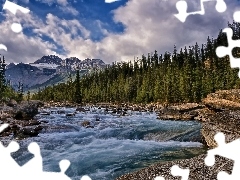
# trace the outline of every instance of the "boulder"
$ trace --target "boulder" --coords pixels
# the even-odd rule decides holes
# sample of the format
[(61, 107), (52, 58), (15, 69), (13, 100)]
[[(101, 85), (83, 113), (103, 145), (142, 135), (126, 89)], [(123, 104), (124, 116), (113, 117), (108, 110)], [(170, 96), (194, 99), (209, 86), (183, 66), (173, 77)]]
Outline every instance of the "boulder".
[(24, 128), (20, 131), (25, 135), (29, 135), (31, 137), (39, 135), (38, 134), (38, 132), (31, 128)]
[(197, 118), (201, 118), (199, 117), (199, 113), (202, 109), (206, 108), (204, 105), (196, 103), (187, 103), (183, 104), (173, 105), (169, 105), (167, 106), (162, 108), (159, 112), (158, 117), (157, 119), (166, 120), (196, 120)]
[(202, 100), (203, 104), (210, 109), (215, 111), (218, 112), (225, 110), (240, 110), (240, 89), (235, 89), (231, 90), (220, 90), (210, 94), (205, 98)]
[(17, 102), (13, 99), (10, 100), (5, 104), (10, 107), (14, 107), (17, 106)]
[(48, 121), (46, 120), (41, 120), (40, 122), (44, 123), (48, 123)]
[(26, 102), (28, 101), (24, 101), (22, 102), (15, 107), (13, 109), (13, 117), (18, 120), (28, 120), (33, 119), (34, 116), (38, 114), (38, 108), (42, 106), (44, 104), (40, 101), (34, 101)]
[(85, 127), (90, 126), (90, 121), (85, 120), (85, 122), (84, 120), (81, 124), (81, 126)]
[(35, 120), (31, 120), (29, 121), (28, 122), (28, 126), (40, 125), (42, 123), (39, 121)]
[(87, 128), (94, 128), (94, 126), (92, 126), (88, 125), (88, 126), (85, 127)]
[(67, 112), (66, 117), (74, 117), (75, 115), (75, 113), (68, 113)]
[(82, 122), (81, 121), (81, 126), (85, 127), (86, 128), (93, 128), (95, 127), (91, 125), (90, 121), (86, 120)]
[(81, 112), (85, 112), (85, 109), (83, 107), (79, 107), (75, 109), (77, 110), (75, 111)]
[(34, 131), (38, 131), (37, 132), (42, 130), (44, 128), (42, 126), (38, 126), (34, 128)]
[(57, 113), (60, 114), (65, 114), (65, 111), (63, 110), (58, 110)]

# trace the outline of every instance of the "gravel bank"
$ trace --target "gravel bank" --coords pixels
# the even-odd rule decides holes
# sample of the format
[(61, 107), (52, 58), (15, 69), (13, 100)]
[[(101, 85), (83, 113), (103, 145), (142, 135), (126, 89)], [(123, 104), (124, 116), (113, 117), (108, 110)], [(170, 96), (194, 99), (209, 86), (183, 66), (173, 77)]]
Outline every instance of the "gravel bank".
[(199, 155), (199, 156), (189, 159), (160, 163), (155, 164), (147, 168), (145, 168), (133, 173), (129, 173), (121, 176), (116, 179), (117, 180), (154, 180), (155, 177), (160, 175), (162, 176), (167, 180), (181, 180), (181, 177), (175, 177), (171, 175), (170, 168), (174, 165), (179, 165), (182, 169), (189, 168), (190, 170), (189, 180), (216, 180), (218, 172), (222, 171), (226, 171), (227, 173), (231, 173), (233, 165), (233, 161), (227, 159), (219, 156), (216, 156), (216, 161), (214, 166), (210, 167), (206, 166), (204, 160), (206, 156), (207, 155)]

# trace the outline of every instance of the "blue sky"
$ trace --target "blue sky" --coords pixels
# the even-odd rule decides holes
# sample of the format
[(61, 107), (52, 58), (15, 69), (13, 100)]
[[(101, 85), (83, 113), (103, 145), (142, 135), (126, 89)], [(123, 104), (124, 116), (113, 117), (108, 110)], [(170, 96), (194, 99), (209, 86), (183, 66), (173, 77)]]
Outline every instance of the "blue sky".
[[(178, 49), (185, 46), (193, 45), (197, 42), (200, 44), (206, 42), (207, 36), (211, 36), (216, 37), (220, 29), (227, 27), (227, 22), (233, 22), (233, 12), (240, 10), (240, 2), (237, 0), (225, 0), (228, 9), (223, 13), (217, 12), (215, 8), (216, 1), (208, 2), (204, 3), (205, 7), (205, 15), (193, 15), (188, 17), (185, 23), (181, 22), (173, 15), (177, 13), (176, 6), (177, 0), (121, 0), (106, 4), (104, 0), (18, 0), (10, 1), (19, 5), (30, 9), (30, 14), (24, 14), (19, 12), (15, 15), (7, 10), (2, 10), (0, 16), (0, 43), (5, 44), (9, 51), (0, 50), (0, 53), (5, 55), (8, 62), (22, 62), (26, 63), (35, 61), (45, 55), (55, 54), (62, 58), (71, 57), (77, 57), (81, 59), (90, 58), (99, 58), (108, 63), (115, 61), (128, 61), (147, 53), (156, 50), (160, 53), (167, 51), (172, 51), (175, 43)], [(187, 0), (188, 6), (188, 11), (195, 11), (200, 10), (200, 0)], [(11, 31), (10, 27), (13, 22), (17, 22), (21, 23), (23, 27), (23, 31), (17, 34)], [(0, 0), (2, 7), (6, 0)]]

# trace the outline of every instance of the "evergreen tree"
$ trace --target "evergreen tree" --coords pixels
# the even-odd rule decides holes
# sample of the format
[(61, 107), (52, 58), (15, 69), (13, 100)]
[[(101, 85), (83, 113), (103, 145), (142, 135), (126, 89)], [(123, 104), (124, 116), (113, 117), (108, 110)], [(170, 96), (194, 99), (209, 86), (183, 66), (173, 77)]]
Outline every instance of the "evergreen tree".
[(5, 72), (5, 68), (6, 66), (4, 57), (3, 55), (3, 60), (0, 56), (0, 100), (3, 100), (4, 96), (4, 93), (6, 89), (6, 83)]
[(15, 101), (20, 102), (23, 100), (23, 84), (20, 82), (19, 81), (18, 88), (18, 93), (17, 91), (18, 95), (17, 96), (17, 100)]
[(74, 101), (77, 103), (82, 103), (81, 86), (80, 88), (80, 76), (79, 69), (77, 69), (75, 83), (75, 94)]
[(29, 104), (30, 98), (30, 91), (28, 91), (27, 94), (27, 100)]
[[(77, 72), (75, 82), (72, 82), (70, 77), (66, 84), (60, 84), (51, 88), (49, 87), (33, 95), (34, 98), (45, 99), (54, 99), (55, 101), (72, 100), (81, 103), (82, 101), (87, 102), (136, 102), (141, 103), (158, 102), (162, 103), (189, 102), (199, 102), (210, 93), (222, 89), (228, 89), (240, 87), (240, 81), (237, 75), (239, 69), (231, 69), (230, 64), (229, 57), (218, 58), (215, 53), (217, 46), (226, 46), (227, 41), (226, 34), (221, 31), (216, 39), (208, 37), (206, 43), (201, 45), (195, 44), (195, 45), (183, 48), (178, 52), (175, 44), (172, 54), (168, 52), (158, 55), (157, 50), (153, 54), (148, 53), (146, 58), (143, 54), (141, 59), (134, 59), (133, 63), (129, 62), (115, 62), (100, 71), (96, 70), (86, 75), (80, 79), (79, 69)], [(234, 22), (233, 25), (228, 24), (233, 30), (235, 39), (240, 37), (240, 24)], [(236, 49), (234, 52), (236, 56), (240, 54)], [(70, 94), (72, 89), (75, 90), (72, 97)]]

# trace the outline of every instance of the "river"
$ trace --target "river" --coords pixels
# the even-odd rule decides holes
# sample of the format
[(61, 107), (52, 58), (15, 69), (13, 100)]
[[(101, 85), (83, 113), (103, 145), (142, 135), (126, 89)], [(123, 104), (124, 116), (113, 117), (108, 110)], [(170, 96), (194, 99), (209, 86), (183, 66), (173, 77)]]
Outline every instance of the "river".
[[(60, 171), (58, 163), (63, 159), (67, 159), (72, 163), (66, 173), (72, 180), (78, 180), (84, 175), (88, 175), (94, 180), (113, 180), (117, 177), (126, 173), (135, 171), (148, 166), (154, 163), (180, 159), (189, 158), (206, 152), (201, 143), (193, 141), (200, 138), (200, 132), (201, 124), (194, 121), (162, 121), (156, 119), (156, 113), (140, 112), (134, 112), (128, 111), (128, 115), (124, 116), (119, 116), (115, 114), (107, 113), (102, 109), (92, 108), (86, 112), (78, 112), (74, 117), (68, 117), (64, 114), (60, 114), (54, 113), (60, 108), (49, 108), (45, 111), (52, 111), (51, 115), (37, 115), (38, 120), (46, 120), (51, 128), (47, 128), (36, 137), (31, 138), (19, 141), (21, 149), (12, 155), (21, 166), (28, 161), (32, 156), (27, 150), (27, 145), (33, 141), (38, 143), (41, 149), (44, 171)], [(80, 125), (84, 121), (89, 121), (94, 128), (87, 128)], [(76, 108), (62, 108), (63, 111), (70, 113), (74, 112)]]

